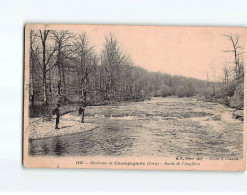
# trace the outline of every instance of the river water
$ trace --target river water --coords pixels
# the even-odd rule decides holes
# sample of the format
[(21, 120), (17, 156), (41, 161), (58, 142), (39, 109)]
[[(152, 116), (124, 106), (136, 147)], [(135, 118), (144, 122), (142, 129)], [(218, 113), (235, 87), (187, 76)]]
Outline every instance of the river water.
[[(242, 158), (243, 136), (243, 122), (232, 118), (232, 109), (216, 103), (199, 101), (195, 98), (186, 98), (169, 97), (165, 98), (154, 98), (141, 102), (130, 102), (113, 105), (87, 107), (85, 113), (85, 122), (95, 124), (98, 126), (92, 130), (71, 135), (49, 138), (33, 140), (29, 140), (29, 155), (56, 156), (152, 156), (172, 157), (177, 156), (213, 158), (222, 157)], [(78, 118), (77, 113), (70, 114), (70, 116), (76, 124)]]

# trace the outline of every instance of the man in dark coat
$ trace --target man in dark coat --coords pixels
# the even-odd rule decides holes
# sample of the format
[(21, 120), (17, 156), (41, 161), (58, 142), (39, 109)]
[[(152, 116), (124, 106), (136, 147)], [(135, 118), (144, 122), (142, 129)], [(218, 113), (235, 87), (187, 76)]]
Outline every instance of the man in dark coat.
[(80, 105), (79, 110), (79, 115), (83, 116), (82, 117), (82, 119), (81, 123), (84, 123), (84, 115), (85, 107), (82, 105)]
[(59, 109), (61, 105), (59, 104), (57, 104), (57, 107), (52, 111), (53, 115), (56, 115), (56, 124), (55, 129), (60, 129), (58, 127), (60, 115)]

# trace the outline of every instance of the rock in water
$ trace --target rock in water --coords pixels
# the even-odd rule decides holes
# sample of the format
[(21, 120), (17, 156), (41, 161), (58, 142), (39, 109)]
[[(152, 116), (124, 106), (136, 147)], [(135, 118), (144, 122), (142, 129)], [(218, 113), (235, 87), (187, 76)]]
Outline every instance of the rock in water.
[(240, 119), (242, 122), (244, 120), (243, 111), (244, 110), (235, 110), (237, 111), (233, 111), (233, 118), (238, 119)]

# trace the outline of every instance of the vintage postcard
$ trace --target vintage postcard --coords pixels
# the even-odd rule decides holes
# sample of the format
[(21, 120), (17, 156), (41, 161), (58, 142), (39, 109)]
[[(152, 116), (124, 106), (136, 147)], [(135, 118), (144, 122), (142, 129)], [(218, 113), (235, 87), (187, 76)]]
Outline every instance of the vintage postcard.
[(101, 25), (74, 25), (26, 24), (25, 29), (25, 42), (23, 126), (23, 163), (24, 167), (49, 168), (84, 168), (127, 169), (176, 170), (246, 171), (246, 123), (244, 116), (246, 112), (246, 97), (243, 92), (247, 85), (244, 76), (247, 41), (246, 28), (226, 27), (177, 27), (155, 26)]

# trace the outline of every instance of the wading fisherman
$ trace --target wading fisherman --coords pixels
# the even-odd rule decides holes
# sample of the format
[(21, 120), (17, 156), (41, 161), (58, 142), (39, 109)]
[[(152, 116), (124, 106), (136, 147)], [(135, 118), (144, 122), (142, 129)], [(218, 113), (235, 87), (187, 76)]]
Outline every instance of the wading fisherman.
[(80, 114), (82, 118), (81, 123), (84, 123), (84, 116), (85, 106), (81, 105), (80, 104), (79, 111), (79, 116)]
[(59, 104), (57, 104), (56, 108), (51, 112), (53, 113), (51, 114), (56, 115), (56, 124), (55, 129), (60, 129), (58, 127), (60, 115), (59, 109), (61, 105)]

